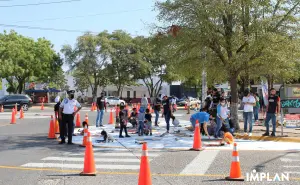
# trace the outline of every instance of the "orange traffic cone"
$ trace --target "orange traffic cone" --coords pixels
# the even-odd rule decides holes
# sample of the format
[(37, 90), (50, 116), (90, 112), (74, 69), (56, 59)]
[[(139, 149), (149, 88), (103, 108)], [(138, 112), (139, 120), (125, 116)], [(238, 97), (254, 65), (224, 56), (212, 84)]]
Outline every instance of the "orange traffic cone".
[(41, 110), (44, 110), (44, 103), (42, 101)]
[(88, 130), (87, 126), (85, 126), (84, 131), (84, 133), (82, 145), (79, 146), (85, 147), (87, 143)]
[(85, 118), (85, 122), (89, 123), (88, 120), (88, 114), (86, 112)]
[(82, 172), (79, 174), (82, 176), (95, 176), (96, 174), (96, 168), (94, 158), (93, 148), (92, 143), (92, 139), (89, 131), (87, 134), (88, 139), (87, 140), (84, 161), (84, 168)]
[(78, 128), (82, 127), (81, 126), (80, 119), (80, 114), (77, 114), (76, 119), (76, 123), (75, 127)]
[(97, 109), (96, 103), (94, 103), (93, 110), (94, 111), (98, 110)]
[(192, 150), (199, 151), (203, 150), (202, 147), (201, 137), (200, 133), (200, 129), (198, 120), (196, 120), (196, 123), (194, 133), (194, 137), (193, 148), (189, 149)]
[(90, 112), (91, 111), (94, 111), (94, 103), (92, 103), (91, 108)]
[(242, 175), (241, 170), (239, 159), (239, 156), (237, 148), (237, 144), (235, 143), (234, 142), (234, 146), (232, 154), (233, 159), (232, 160), (230, 171), (230, 176), (225, 178), (226, 180), (233, 181), (244, 181), (244, 179)]
[(78, 111), (77, 110), (77, 107), (75, 105), (74, 107), (74, 112)]
[(112, 112), (112, 108), (111, 110), (108, 124), (113, 124), (114, 122), (113, 113)]
[(49, 128), (48, 139), (56, 139), (55, 134), (55, 130), (54, 126), (55, 128), (54, 124), (53, 115), (51, 115), (50, 125)]
[(3, 105), (1, 105), (0, 112), (4, 112)]
[(139, 178), (138, 185), (152, 185), (152, 181), (151, 176), (150, 166), (148, 158), (147, 143), (143, 143), (142, 149), (142, 153), (140, 167)]
[(19, 119), (24, 119), (24, 114), (22, 106), (20, 110), (20, 115)]
[(16, 124), (15, 110), (16, 109), (12, 109), (12, 113), (11, 122), (10, 124)]
[(18, 114), (17, 103), (15, 105), (15, 115), (17, 115)]
[(185, 104), (185, 108), (183, 109), (187, 110), (187, 104)]
[(55, 124), (55, 134), (60, 134), (59, 124), (58, 120), (54, 120)]

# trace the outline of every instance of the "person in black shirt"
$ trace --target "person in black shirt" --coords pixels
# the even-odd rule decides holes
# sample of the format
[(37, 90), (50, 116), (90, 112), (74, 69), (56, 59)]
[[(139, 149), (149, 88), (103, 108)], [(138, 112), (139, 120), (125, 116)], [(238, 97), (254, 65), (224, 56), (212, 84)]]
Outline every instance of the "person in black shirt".
[(131, 137), (128, 135), (127, 128), (127, 123), (128, 119), (127, 114), (128, 116), (126, 109), (125, 111), (124, 106), (120, 106), (119, 116), (120, 120), (120, 129), (119, 138), (124, 138), (123, 134), (122, 136), (123, 128), (125, 132), (125, 137)]
[(161, 102), (159, 98), (156, 98), (156, 102), (154, 106), (155, 118), (155, 126), (159, 126), (158, 123), (159, 113), (161, 109)]
[(165, 95), (163, 100), (162, 102), (163, 108), (163, 112), (167, 126), (166, 125), (167, 129), (167, 133), (169, 133), (170, 126), (170, 122), (171, 110), (172, 109), (171, 106), (170, 101), (168, 97), (168, 96)]
[(146, 122), (147, 130), (148, 128), (150, 132), (150, 136), (152, 136), (152, 120), (151, 122), (152, 116), (149, 109), (146, 109), (145, 120), (145, 124)]
[(275, 136), (276, 130), (276, 112), (278, 117), (279, 113), (280, 113), (280, 103), (279, 98), (276, 94), (276, 90), (273, 88), (272, 87), (270, 94), (269, 99), (268, 97), (267, 113), (265, 123), (266, 129), (266, 133), (263, 134), (263, 136), (269, 136), (269, 123), (271, 119), (272, 121), (272, 126), (273, 128), (271, 136)]
[(104, 93), (101, 93), (101, 96), (97, 98), (97, 104), (96, 102), (97, 108), (97, 114), (96, 123), (96, 127), (103, 127), (103, 125), (102, 120), (103, 122), (104, 108), (106, 111), (106, 103), (104, 95)]
[[(62, 122), (59, 118), (58, 116), (59, 114), (60, 103), (61, 105), (60, 97), (56, 97), (55, 101), (56, 103), (54, 107), (55, 116), (55, 120), (58, 120), (59, 125), (59, 129), (61, 130), (61, 126)], [(65, 129), (65, 136), (67, 136), (67, 131), (69, 130)], [(62, 116), (63, 118), (63, 113)]]

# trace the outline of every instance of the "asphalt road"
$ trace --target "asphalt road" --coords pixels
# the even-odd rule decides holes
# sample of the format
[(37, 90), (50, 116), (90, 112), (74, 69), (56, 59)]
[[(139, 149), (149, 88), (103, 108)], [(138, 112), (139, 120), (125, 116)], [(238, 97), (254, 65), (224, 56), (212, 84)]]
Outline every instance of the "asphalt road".
[[(38, 108), (34, 108), (26, 112), (24, 121), (17, 119), (17, 124), (11, 126), (9, 113), (0, 113), (0, 185), (49, 185), (64, 184), (68, 185), (85, 184), (102, 184), (106, 185), (115, 184), (131, 185), (138, 184), (139, 162), (140, 150), (114, 149), (108, 149), (94, 148), (96, 164), (101, 166), (97, 171), (97, 176), (93, 177), (83, 177), (78, 175), (82, 170), (79, 166), (83, 164), (84, 149), (75, 145), (58, 145), (58, 141), (47, 139), (50, 117), (53, 109), (51, 107), (41, 112)], [(188, 151), (172, 151), (150, 150), (149, 155), (153, 185), (163, 185), (170, 184), (174, 185), (221, 184), (300, 184), (300, 152), (289, 153), (280, 151), (239, 151), (242, 173), (246, 177), (247, 173), (251, 173), (255, 168), (258, 173), (262, 172), (270, 173), (270, 177), (274, 177), (275, 173), (290, 172), (290, 182), (267, 182), (264, 178), (263, 182), (231, 182), (225, 181), (225, 176), (229, 175), (231, 160), (231, 151), (213, 150), (205, 150), (200, 152)], [(96, 112), (90, 112), (88, 109), (81, 112), (81, 118), (84, 118), (85, 113), (89, 114), (90, 125), (94, 123)], [(105, 114), (104, 123), (108, 122), (109, 113)], [(53, 164), (61, 163), (58, 167), (53, 168)], [(187, 115), (180, 119), (188, 119)], [(67, 168), (72, 165), (74, 169)], [(36, 165), (40, 167), (32, 167)]]

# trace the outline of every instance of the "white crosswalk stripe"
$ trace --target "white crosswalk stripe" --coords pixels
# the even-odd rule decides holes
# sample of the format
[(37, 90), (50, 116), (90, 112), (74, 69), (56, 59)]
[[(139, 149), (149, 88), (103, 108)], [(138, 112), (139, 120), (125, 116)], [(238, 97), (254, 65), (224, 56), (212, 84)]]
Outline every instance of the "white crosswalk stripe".
[(300, 153), (289, 153), (284, 156), (285, 157), (280, 158), (280, 162), (281, 161), (284, 163), (283, 168), (284, 173), (294, 174), (293, 175), (293, 176), (298, 175), (300, 174), (300, 164), (299, 166)]
[[(140, 167), (140, 161), (139, 157), (141, 156), (141, 151), (134, 151), (134, 153), (121, 149), (116, 150), (95, 148), (94, 151), (94, 158), (95, 164), (97, 169), (106, 170), (132, 170), (137, 171)], [(66, 170), (67, 169), (83, 169), (84, 159), (84, 150), (81, 150), (77, 152), (67, 152), (61, 156), (51, 156), (43, 158), (39, 161), (35, 161), (21, 165), (22, 167), (33, 168), (58, 168)], [(150, 152), (149, 155), (149, 161), (152, 161), (154, 158), (159, 156), (161, 154), (158, 152)]]

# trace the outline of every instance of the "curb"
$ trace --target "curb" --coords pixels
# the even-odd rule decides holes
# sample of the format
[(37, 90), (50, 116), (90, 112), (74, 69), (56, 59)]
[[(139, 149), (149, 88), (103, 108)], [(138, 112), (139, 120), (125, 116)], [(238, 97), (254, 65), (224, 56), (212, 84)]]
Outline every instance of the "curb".
[(300, 138), (290, 137), (278, 137), (262, 136), (246, 136), (236, 135), (235, 138), (238, 139), (250, 140), (259, 141), (266, 141), (283, 142), (289, 142), (300, 143)]

